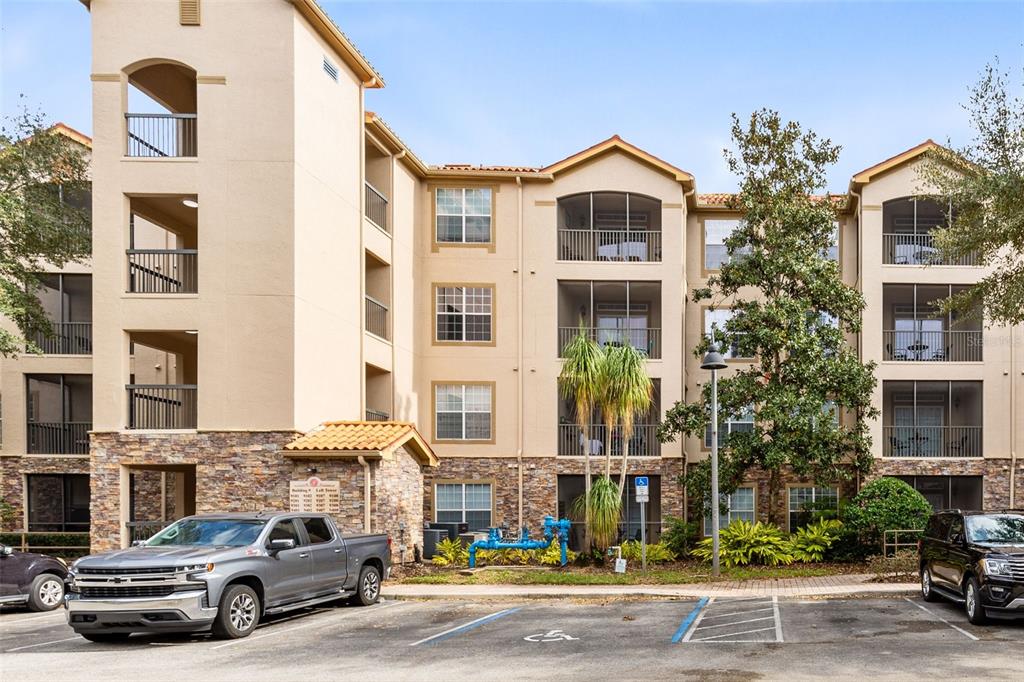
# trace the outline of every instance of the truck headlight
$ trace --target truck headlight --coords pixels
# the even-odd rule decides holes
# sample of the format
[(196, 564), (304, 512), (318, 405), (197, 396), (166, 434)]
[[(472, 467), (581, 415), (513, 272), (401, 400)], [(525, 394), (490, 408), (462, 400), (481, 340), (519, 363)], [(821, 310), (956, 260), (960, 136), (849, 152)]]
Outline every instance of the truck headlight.
[(1008, 561), (1004, 559), (982, 558), (982, 564), (985, 572), (990, 575), (999, 576), (1011, 576), (1012, 574), (1010, 566)]
[(176, 572), (185, 574), (185, 579), (191, 581), (199, 581), (204, 580), (206, 574), (213, 571), (214, 567), (214, 563), (208, 563), (206, 564), (196, 564), (177, 568)]

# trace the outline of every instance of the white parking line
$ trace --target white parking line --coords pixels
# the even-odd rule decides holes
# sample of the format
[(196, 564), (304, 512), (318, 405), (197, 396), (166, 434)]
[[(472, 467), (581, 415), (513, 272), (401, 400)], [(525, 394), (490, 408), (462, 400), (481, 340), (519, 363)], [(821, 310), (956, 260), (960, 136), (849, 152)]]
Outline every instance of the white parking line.
[(490, 614), (484, 616), (444, 631), (409, 644), (409, 646), (415, 646), (434, 641), (440, 641), (456, 634), (473, 629), (493, 620), (498, 619), (521, 610), (518, 608), (511, 609), (506, 609)]
[(745, 631), (734, 633), (729, 633), (707, 637), (691, 640), (695, 642), (714, 640), (727, 637), (731, 637), (763, 632), (771, 631), (775, 629), (773, 626), (768, 628), (764, 628)]
[(778, 597), (774, 595), (772, 599), (774, 611), (775, 622), (776, 642), (784, 642), (782, 628), (782, 623), (778, 603)]
[[(744, 611), (738, 611), (722, 614), (718, 614), (713, 616), (709, 616), (705, 619), (710, 619), (726, 617), (738, 615), (746, 615), (752, 613), (762, 612), (767, 611), (773, 611), (774, 607), (769, 606), (769, 607)], [(771, 603), (769, 602), (763, 602), (766, 603)]]
[(715, 602), (715, 598), (711, 597), (708, 603), (708, 607), (701, 611), (697, 618), (682, 640), (684, 642), (689, 642), (696, 631), (699, 627), (709, 609)]
[(10, 653), (27, 649), (59, 643), (72, 641), (73, 640), (84, 641), (81, 636), (77, 636), (53, 641), (36, 643), (10, 649), (3, 653)]
[(769, 616), (765, 617), (745, 620), (713, 625), (706, 625), (701, 628), (703, 630), (727, 627), (768, 620), (774, 620), (774, 616)]
[(230, 641), (210, 647), (211, 650), (220, 649), (241, 644), (248, 643), (291, 632), (319, 625), (326, 626), (325, 620), (332, 624), (339, 620), (348, 618), (360, 614), (375, 613), (396, 604), (396, 602), (388, 602), (388, 603), (366, 609), (355, 609), (331, 613), (332, 618), (315, 620), (293, 627), (279, 630), (273, 629), (264, 633)]
[(979, 641), (978, 637), (952, 623), (941, 616), (920, 604), (910, 599), (905, 597), (904, 600), (920, 609), (940, 621), (944, 623), (953, 629), (974, 641)]

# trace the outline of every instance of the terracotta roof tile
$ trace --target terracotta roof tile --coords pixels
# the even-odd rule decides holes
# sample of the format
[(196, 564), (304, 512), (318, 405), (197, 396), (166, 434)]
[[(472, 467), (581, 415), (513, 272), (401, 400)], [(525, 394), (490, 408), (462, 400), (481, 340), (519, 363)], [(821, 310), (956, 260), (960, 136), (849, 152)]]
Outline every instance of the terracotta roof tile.
[(370, 452), (379, 452), (386, 457), (394, 449), (411, 441), (415, 442), (416, 448), (428, 463), (436, 464), (436, 456), (418, 433), (414, 424), (408, 422), (390, 421), (331, 421), (322, 424), (286, 445), (284, 449), (291, 452), (328, 452), (356, 454)]
[(463, 164), (451, 164), (431, 165), (430, 168), (438, 170), (471, 171), (491, 171), (506, 172), (529, 173), (539, 173), (542, 169), (538, 167), (495, 165)]

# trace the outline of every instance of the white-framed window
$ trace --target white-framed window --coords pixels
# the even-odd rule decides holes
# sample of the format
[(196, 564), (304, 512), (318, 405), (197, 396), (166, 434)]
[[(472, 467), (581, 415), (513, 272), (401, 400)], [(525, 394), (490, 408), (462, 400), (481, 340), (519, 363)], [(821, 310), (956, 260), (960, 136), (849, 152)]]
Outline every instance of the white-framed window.
[(493, 287), (444, 287), (438, 286), (435, 294), (436, 340), (448, 342), (490, 342), (492, 338), (492, 319)]
[[(747, 407), (738, 415), (734, 418), (728, 419), (719, 424), (719, 432), (720, 444), (725, 443), (731, 433), (742, 432), (749, 432), (754, 430), (754, 412), (752, 407)], [(710, 449), (712, 437), (710, 424), (706, 427), (704, 444), (705, 448)]]
[(728, 309), (704, 309), (704, 333), (707, 338), (711, 339), (712, 329), (716, 330), (715, 338), (719, 340), (719, 350), (726, 359), (744, 357), (739, 354), (738, 342), (734, 341), (729, 347), (722, 347), (720, 341), (720, 333), (725, 331), (728, 321), (734, 317), (735, 311)]
[[(740, 224), (739, 219), (705, 219), (704, 224), (704, 269), (709, 271), (721, 269), (722, 265), (730, 261), (730, 257), (726, 246), (725, 241)], [(749, 248), (741, 248), (736, 251), (734, 255), (742, 255), (748, 252)]]
[(834, 261), (838, 263), (839, 259), (839, 243), (840, 225), (838, 221), (834, 221), (832, 234), (830, 244), (822, 253), (822, 257), (828, 260)]
[(838, 488), (832, 487), (806, 486), (808, 487), (789, 487), (788, 492), (788, 518), (789, 528), (791, 532), (812, 522), (814, 511), (838, 510)]
[[(741, 486), (731, 493), (722, 495), (721, 499), (728, 508), (728, 512), (720, 515), (720, 524), (723, 529), (736, 520), (743, 520), (753, 523), (756, 517), (755, 504), (755, 490), (753, 486)], [(711, 515), (709, 512), (704, 519), (704, 534), (709, 537), (712, 533), (712, 522)]]
[(492, 387), (488, 384), (437, 384), (435, 388), (435, 439), (440, 440), (459, 440), (484, 441), (492, 439)]
[(492, 527), (492, 487), (490, 483), (436, 483), (435, 488), (435, 521), (446, 523), (467, 523), (470, 530)]
[(437, 243), (490, 243), (492, 239), (491, 231), (492, 223), (492, 190), (488, 188), (437, 188), (435, 192), (436, 238)]

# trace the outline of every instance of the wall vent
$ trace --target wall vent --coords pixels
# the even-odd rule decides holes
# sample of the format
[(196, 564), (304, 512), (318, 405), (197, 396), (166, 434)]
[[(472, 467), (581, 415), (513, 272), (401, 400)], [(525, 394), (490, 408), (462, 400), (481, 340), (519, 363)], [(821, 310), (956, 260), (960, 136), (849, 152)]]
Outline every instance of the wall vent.
[(181, 25), (200, 25), (200, 0), (179, 0), (179, 21)]
[(324, 57), (323, 62), (323, 68), (327, 75), (337, 82), (339, 77), (338, 67), (333, 64), (328, 58)]

